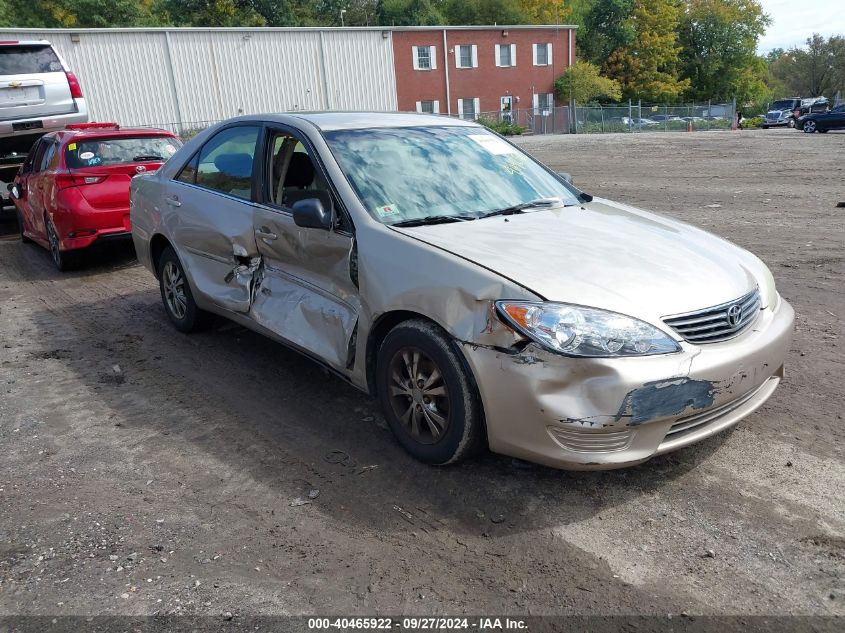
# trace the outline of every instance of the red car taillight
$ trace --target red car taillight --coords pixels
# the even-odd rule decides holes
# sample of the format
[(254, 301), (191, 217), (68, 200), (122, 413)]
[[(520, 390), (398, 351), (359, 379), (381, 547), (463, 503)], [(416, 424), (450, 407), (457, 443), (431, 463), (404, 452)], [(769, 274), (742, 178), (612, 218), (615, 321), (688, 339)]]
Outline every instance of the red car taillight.
[(107, 176), (74, 176), (70, 174), (57, 174), (55, 177), (55, 181), (56, 185), (59, 190), (81, 185), (98, 184), (104, 181)]
[(66, 74), (70, 90), (71, 96), (74, 98), (83, 98), (81, 87), (74, 73), (67, 71)]

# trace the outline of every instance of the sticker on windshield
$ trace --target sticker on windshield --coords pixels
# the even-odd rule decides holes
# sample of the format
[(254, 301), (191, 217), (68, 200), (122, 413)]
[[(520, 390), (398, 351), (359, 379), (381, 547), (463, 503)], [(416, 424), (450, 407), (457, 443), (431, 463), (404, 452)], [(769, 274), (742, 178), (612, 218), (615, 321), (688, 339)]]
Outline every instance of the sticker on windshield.
[(75, 143), (70, 143), (68, 146), (68, 151), (75, 151), (77, 148), (77, 144)]
[(515, 148), (510, 145), (506, 142), (499, 138), (488, 134), (479, 134), (477, 135), (468, 135), (469, 138), (480, 145), (490, 153), (496, 155), (505, 155), (517, 153)]
[(389, 204), (380, 207), (376, 207), (376, 212), (380, 219), (391, 219), (399, 217), (399, 211), (397, 205), (393, 204)]
[(167, 154), (172, 156), (173, 154), (177, 151), (175, 146), (168, 144), (167, 143), (164, 148)]
[(93, 158), (94, 158), (95, 154), (93, 152), (87, 151), (88, 152), (83, 152), (79, 154), (79, 158), (83, 160), (89, 160)]

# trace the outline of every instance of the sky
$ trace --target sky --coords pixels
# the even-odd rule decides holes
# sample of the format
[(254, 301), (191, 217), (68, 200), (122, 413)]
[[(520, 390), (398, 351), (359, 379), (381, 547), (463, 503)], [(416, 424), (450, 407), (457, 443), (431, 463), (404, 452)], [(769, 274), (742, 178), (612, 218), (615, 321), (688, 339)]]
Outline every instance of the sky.
[(774, 48), (789, 48), (803, 45), (806, 39), (815, 32), (827, 37), (834, 35), (845, 35), (845, 0), (759, 0), (764, 10), (773, 20), (759, 43), (758, 52), (764, 54)]

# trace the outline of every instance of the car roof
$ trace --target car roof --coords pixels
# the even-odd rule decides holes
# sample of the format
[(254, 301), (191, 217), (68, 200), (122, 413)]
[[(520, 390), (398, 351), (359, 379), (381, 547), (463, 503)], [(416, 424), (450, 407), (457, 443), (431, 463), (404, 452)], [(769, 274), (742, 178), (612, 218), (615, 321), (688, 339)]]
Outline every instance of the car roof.
[(261, 114), (239, 117), (234, 120), (255, 121), (273, 121), (284, 124), (296, 124), (302, 121), (306, 121), (322, 131), (347, 130), (371, 128), (432, 127), (452, 126), (463, 127), (479, 127), (476, 123), (446, 116), (403, 112), (326, 111), (316, 111), (312, 112), (294, 112)]
[(150, 136), (160, 136), (175, 137), (175, 134), (167, 130), (155, 128), (110, 128), (102, 127), (79, 130), (69, 129), (59, 130), (53, 133), (56, 138), (64, 140), (83, 140), (87, 138), (114, 138), (127, 137)]

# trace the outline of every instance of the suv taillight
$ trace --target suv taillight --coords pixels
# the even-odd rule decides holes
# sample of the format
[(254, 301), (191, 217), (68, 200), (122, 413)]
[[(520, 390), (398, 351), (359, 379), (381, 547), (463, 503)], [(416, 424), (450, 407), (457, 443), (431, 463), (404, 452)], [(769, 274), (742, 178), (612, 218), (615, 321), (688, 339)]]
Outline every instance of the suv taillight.
[(82, 98), (83, 96), (81, 88), (77, 78), (73, 72), (66, 71), (67, 78), (70, 89), (71, 96), (74, 98)]

